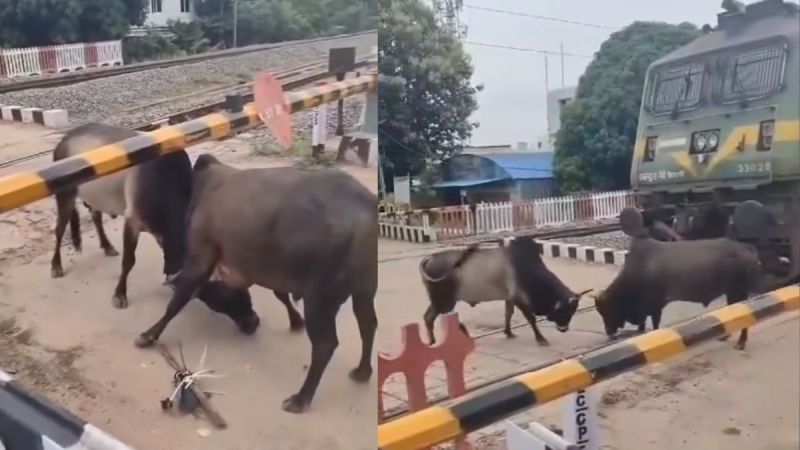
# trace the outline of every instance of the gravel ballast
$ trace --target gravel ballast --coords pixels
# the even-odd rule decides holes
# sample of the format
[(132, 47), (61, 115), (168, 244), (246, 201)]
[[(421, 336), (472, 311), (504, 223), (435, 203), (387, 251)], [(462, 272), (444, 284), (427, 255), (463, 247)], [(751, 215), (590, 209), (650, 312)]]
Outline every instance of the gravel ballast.
[(156, 69), (92, 80), (71, 85), (13, 92), (0, 95), (0, 104), (17, 105), (47, 109), (66, 109), (69, 113), (71, 125), (77, 125), (96, 121), (128, 127), (187, 109), (223, 99), (223, 93), (184, 98), (179, 101), (126, 112), (126, 110), (168, 98), (234, 83), (251, 81), (257, 73), (268, 69), (276, 72), (310, 63), (327, 56), (330, 48), (355, 46), (357, 54), (368, 54), (377, 43), (377, 33), (372, 33), (351, 37), (282, 47), (259, 52), (160, 69)]
[(617, 250), (627, 250), (631, 239), (621, 231), (613, 231), (615, 232), (602, 233), (588, 236), (574, 237), (568, 237), (553, 239), (555, 241), (570, 244), (577, 244), (583, 246), (590, 246), (598, 248), (609, 248)]

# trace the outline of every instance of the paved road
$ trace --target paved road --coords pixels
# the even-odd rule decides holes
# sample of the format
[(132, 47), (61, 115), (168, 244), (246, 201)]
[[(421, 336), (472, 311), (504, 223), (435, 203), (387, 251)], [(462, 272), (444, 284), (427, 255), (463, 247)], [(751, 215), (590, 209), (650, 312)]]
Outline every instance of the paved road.
[[(290, 334), (284, 307), (267, 290), (253, 288), (254, 303), (262, 319), (262, 327), (252, 338), (240, 335), (228, 318), (210, 313), (202, 303), (190, 304), (165, 332), (161, 341), (173, 345), (182, 340), (188, 363), (194, 364), (206, 344), (209, 349), (208, 365), (229, 375), (212, 386), (227, 393), (212, 400), (231, 427), (202, 438), (196, 430), (210, 427), (204, 419), (169, 417), (161, 411), (159, 401), (170, 393), (172, 372), (156, 351), (135, 349), (132, 340), (162, 314), (171, 292), (160, 285), (162, 261), (156, 242), (148, 235), (143, 235), (137, 251), (137, 262), (129, 281), (130, 308), (121, 311), (111, 307), (111, 295), (119, 272), (120, 258), (107, 258), (101, 253), (92, 225), (84, 224), (84, 254), (76, 256), (65, 243), (65, 279), (51, 280), (49, 273), (49, 258), (52, 246), (53, 199), (46, 199), (0, 218), (0, 323), (0, 369), (9, 370), (30, 387), (141, 450), (251, 450), (257, 448), (304, 449), (375, 449), (375, 384), (356, 385), (346, 376), (360, 356), (360, 339), (350, 307), (346, 305), (338, 319), (340, 345), (322, 381), (310, 413), (300, 416), (284, 413), (280, 408), (282, 400), (300, 388), (311, 353), (306, 334)], [(209, 151), (241, 167), (285, 165), (290, 161), (254, 157), (250, 148), (234, 139), (213, 145), (200, 145), (192, 152)], [(375, 169), (352, 167), (347, 169), (373, 190), (377, 184)], [(121, 220), (106, 219), (106, 229), (112, 242), (121, 250)]]

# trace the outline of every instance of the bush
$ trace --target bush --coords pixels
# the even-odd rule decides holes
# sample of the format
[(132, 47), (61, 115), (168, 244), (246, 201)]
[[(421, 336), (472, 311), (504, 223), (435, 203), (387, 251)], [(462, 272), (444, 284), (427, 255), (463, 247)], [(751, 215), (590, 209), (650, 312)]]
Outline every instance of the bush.
[(195, 22), (171, 21), (168, 24), (168, 28), (173, 35), (172, 39), (172, 43), (178, 48), (186, 54), (195, 54), (204, 52), (208, 50), (210, 46), (210, 41), (205, 35), (201, 25)]
[(178, 56), (182, 53), (181, 49), (175, 44), (170, 36), (155, 30), (149, 29), (144, 36), (126, 37), (123, 41), (123, 52), (126, 64), (157, 59), (164, 59)]

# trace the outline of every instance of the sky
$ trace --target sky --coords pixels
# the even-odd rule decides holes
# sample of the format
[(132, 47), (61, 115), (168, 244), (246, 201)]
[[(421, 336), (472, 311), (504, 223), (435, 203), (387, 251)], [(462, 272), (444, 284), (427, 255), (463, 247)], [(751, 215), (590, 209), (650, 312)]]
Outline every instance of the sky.
[[(474, 66), (473, 83), (484, 85), (484, 91), (478, 94), (479, 108), (471, 119), (480, 122), (480, 127), (474, 130), (470, 145), (504, 145), (522, 141), (534, 142), (547, 132), (545, 70), (544, 55), (536, 53), (485, 47), (468, 43), (472, 42), (560, 52), (559, 47), (563, 43), (564, 52), (591, 57), (614, 30), (583, 26), (502, 14), (469, 8), (469, 5), (520, 12), (617, 28), (621, 28), (636, 20), (657, 21), (676, 23), (687, 21), (700, 26), (706, 23), (714, 25), (723, 0), (464, 0), (463, 16), (468, 26), (465, 48), (470, 55)], [(577, 85), (579, 78), (592, 58), (566, 56), (564, 60), (564, 86)], [(561, 60), (558, 55), (548, 55), (549, 89), (560, 88), (562, 80)]]

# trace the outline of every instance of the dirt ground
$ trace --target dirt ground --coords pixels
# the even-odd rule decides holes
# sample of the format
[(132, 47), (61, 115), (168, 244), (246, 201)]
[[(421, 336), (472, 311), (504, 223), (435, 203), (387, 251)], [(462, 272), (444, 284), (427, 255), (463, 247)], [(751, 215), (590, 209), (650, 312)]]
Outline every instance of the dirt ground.
[[(602, 450), (659, 450), (668, 449), (691, 450), (795, 450), (800, 448), (800, 361), (800, 322), (796, 313), (769, 320), (751, 329), (751, 337), (746, 352), (735, 351), (730, 343), (710, 342), (674, 360), (641, 369), (605, 382), (593, 388), (601, 396), (599, 408)], [(562, 405), (556, 401), (511, 420), (523, 426), (534, 420), (559, 429), (562, 425)], [(498, 432), (481, 438), (476, 447), (482, 450), (506, 450), (502, 433)]]
[[(301, 386), (310, 356), (310, 346), (304, 333), (291, 334), (284, 307), (265, 289), (253, 288), (254, 303), (263, 325), (254, 336), (242, 336), (227, 318), (212, 313), (200, 302), (193, 302), (167, 329), (161, 341), (173, 347), (181, 341), (189, 367), (195, 365), (204, 347), (208, 345), (208, 366), (229, 376), (207, 383), (207, 387), (226, 393), (212, 398), (215, 406), (229, 423), (229, 429), (218, 432), (203, 418), (169, 416), (161, 411), (159, 401), (170, 394), (172, 372), (157, 351), (136, 349), (132, 340), (162, 314), (171, 293), (163, 285), (161, 253), (152, 237), (143, 234), (138, 247), (136, 263), (129, 280), (130, 307), (126, 310), (113, 309), (110, 298), (119, 272), (120, 259), (104, 257), (86, 212), (82, 209), (84, 253), (76, 256), (66, 238), (63, 250), (66, 277), (54, 281), (49, 274), (55, 202), (49, 198), (0, 216), (0, 368), (13, 374), (26, 385), (139, 450), (251, 450), (257, 448), (304, 449), (375, 449), (375, 384), (357, 385), (347, 375), (359, 360), (361, 343), (351, 308), (345, 305), (338, 317), (339, 346), (320, 385), (310, 411), (303, 415), (291, 415), (280, 410), (281, 402)], [(212, 152), (224, 161), (240, 167), (287, 166), (298, 160), (261, 157), (241, 138), (196, 146), (189, 153)], [(341, 166), (371, 189), (377, 190), (376, 169), (345, 164)], [(110, 241), (121, 250), (121, 220), (104, 218)], [(47, 148), (47, 143), (30, 137), (13, 144), (32, 152)], [(48, 156), (25, 163), (23, 168), (36, 168), (48, 162)], [(0, 146), (13, 140), (0, 130)], [(20, 165), (1, 171), (20, 170)]]
[[(602, 394), (602, 428), (606, 450), (720, 449), (733, 450), (767, 449), (786, 450), (799, 448), (797, 431), (800, 415), (799, 320), (793, 315), (779, 318), (753, 329), (747, 351), (733, 351), (733, 342), (707, 344), (680, 358), (613, 379), (596, 387)], [(508, 339), (501, 333), (479, 338), (475, 352), (467, 359), (466, 378), (468, 387), (512, 371), (550, 361), (606, 341), (600, 318), (594, 310), (574, 317), (569, 332), (562, 334), (546, 324), (541, 329), (552, 344), (548, 347), (538, 347), (528, 326), (516, 329), (517, 339)], [(410, 322), (420, 322), (427, 303), (425, 291), (419, 279), (418, 266), (421, 256), (437, 250), (436, 244), (423, 246), (381, 239), (379, 243), (380, 280), (378, 298), (378, 311), (380, 320), (379, 349), (390, 354), (400, 349), (399, 327)], [(604, 288), (616, 275), (617, 267), (588, 264), (561, 259), (546, 258), (545, 263), (574, 290)], [(473, 336), (503, 327), (503, 304), (496, 302), (475, 307), (459, 304), (456, 309)], [(560, 402), (554, 402), (513, 417), (513, 421), (521, 425), (536, 421), (561, 427), (563, 410)], [(499, 425), (470, 435), (480, 450), (505, 450)], [(663, 318), (665, 324), (675, 323), (704, 312), (702, 306), (682, 303), (668, 305)], [(384, 400), (388, 405), (403, 406), (405, 402), (405, 386), (401, 378), (392, 380), (384, 387)], [(426, 375), (429, 394), (445, 392), (442, 373), (434, 366)], [(591, 299), (585, 298), (580, 307), (592, 306)], [(718, 299), (709, 308), (724, 306)], [(516, 313), (513, 323), (523, 323)], [(770, 385), (780, 393), (771, 393)]]

